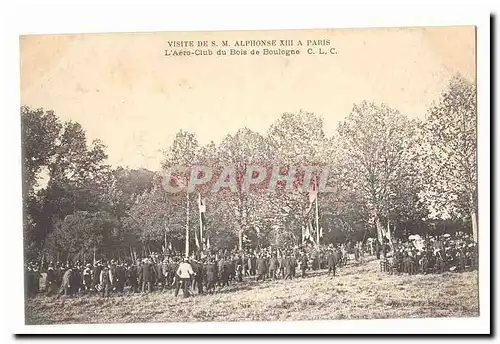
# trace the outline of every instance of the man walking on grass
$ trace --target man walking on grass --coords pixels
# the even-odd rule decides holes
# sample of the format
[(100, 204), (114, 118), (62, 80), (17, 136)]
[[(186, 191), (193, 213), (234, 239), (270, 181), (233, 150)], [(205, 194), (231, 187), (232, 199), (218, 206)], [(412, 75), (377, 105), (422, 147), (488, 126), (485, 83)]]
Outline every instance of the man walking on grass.
[(175, 294), (175, 296), (177, 296), (180, 288), (182, 284), (183, 292), (183, 297), (185, 298), (189, 296), (189, 292), (188, 290), (191, 276), (194, 275), (194, 272), (191, 265), (189, 263), (188, 258), (184, 258), (183, 262), (180, 263), (176, 273), (180, 280), (180, 283), (177, 283)]

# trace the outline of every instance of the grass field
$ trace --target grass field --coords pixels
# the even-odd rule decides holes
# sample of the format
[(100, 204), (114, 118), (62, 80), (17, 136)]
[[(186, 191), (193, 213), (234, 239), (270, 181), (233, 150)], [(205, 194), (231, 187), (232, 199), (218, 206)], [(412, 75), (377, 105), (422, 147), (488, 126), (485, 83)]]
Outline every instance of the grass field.
[(216, 294), (199, 296), (183, 299), (180, 294), (176, 299), (171, 291), (140, 295), (113, 296), (108, 299), (84, 296), (66, 299), (62, 298), (58, 299), (41, 296), (28, 300), (26, 306), (26, 324), (103, 323), (149, 322), (248, 321), (311, 320), (438, 317), (470, 317), (479, 315), (477, 271), (458, 273), (446, 273), (439, 275), (394, 276), (379, 272), (378, 261), (371, 261), (361, 265), (351, 265), (338, 270), (338, 275), (334, 278), (327, 277), (325, 271), (310, 273), (307, 278), (290, 281), (275, 281), (257, 282), (252, 279), (226, 287)]

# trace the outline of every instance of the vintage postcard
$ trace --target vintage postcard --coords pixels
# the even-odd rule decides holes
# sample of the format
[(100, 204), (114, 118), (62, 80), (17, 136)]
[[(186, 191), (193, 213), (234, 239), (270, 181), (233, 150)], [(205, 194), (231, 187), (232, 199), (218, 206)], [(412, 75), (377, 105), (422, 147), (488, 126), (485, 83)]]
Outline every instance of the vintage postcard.
[(432, 318), (475, 318), (479, 317), (479, 255), (482, 229), (478, 206), (476, 43), (475, 26), (295, 30), (24, 35), (20, 37), (23, 193), (25, 325), (226, 322)]

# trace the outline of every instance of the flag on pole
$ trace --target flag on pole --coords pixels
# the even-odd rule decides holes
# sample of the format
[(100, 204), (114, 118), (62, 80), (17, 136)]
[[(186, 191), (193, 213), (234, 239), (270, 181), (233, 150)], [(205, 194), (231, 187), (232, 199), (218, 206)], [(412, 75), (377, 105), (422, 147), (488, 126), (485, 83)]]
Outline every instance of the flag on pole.
[(314, 244), (316, 244), (313, 233), (314, 233), (314, 227), (311, 221), (308, 223), (307, 238), (309, 240)]
[(204, 233), (204, 229), (205, 221), (204, 214), (206, 211), (206, 206), (205, 199), (202, 199), (201, 194), (202, 193), (198, 193), (198, 199), (199, 219), (199, 223), (200, 221), (199, 227), (200, 231), (199, 236), (200, 234), (201, 245), (197, 245), (199, 249), (203, 250), (203, 246), (205, 242), (204, 237), (205, 237)]
[(198, 202), (199, 212), (201, 213), (205, 213), (206, 211), (206, 209), (205, 200), (202, 200), (201, 195), (199, 192)]
[(209, 236), (207, 239), (206, 248), (209, 249), (210, 249), (210, 243)]
[(320, 237), (323, 237), (323, 229), (324, 228), (320, 227)]
[(198, 238), (198, 234), (195, 230), (195, 243), (198, 249), (200, 249), (200, 243)]
[(378, 240), (382, 245), (384, 242), (383, 238), (387, 238), (387, 234), (386, 231), (379, 218), (375, 218), (375, 223), (377, 231)]
[(309, 191), (309, 200), (311, 204), (316, 200), (318, 192), (316, 180), (316, 177), (313, 178), (313, 182), (314, 183), (310, 184)]
[(306, 214), (309, 214), (312, 209), (314, 202), (317, 198), (318, 191), (316, 183), (316, 178), (314, 178), (312, 184), (310, 184), (308, 193), (309, 197), (309, 206), (307, 210), (306, 209)]

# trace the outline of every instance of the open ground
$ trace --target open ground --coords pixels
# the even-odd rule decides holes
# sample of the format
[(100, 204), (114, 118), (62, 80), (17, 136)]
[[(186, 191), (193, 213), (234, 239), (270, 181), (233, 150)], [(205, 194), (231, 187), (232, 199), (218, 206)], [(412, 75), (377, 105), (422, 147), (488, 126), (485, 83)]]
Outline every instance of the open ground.
[(253, 279), (248, 279), (241, 283), (235, 283), (214, 294), (187, 298), (175, 297), (171, 291), (119, 296), (114, 295), (108, 299), (95, 296), (81, 296), (73, 298), (54, 298), (41, 295), (27, 301), (25, 309), (26, 324), (140, 323), (162, 322), (235, 321), (271, 321), (357, 319), (445, 317), (473, 317), (479, 315), (478, 271), (458, 273), (449, 272), (438, 275), (390, 275), (380, 272), (378, 261), (373, 260), (361, 265), (353, 264), (339, 269), (336, 278), (327, 277), (325, 271), (311, 272), (303, 279), (257, 282)]

